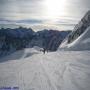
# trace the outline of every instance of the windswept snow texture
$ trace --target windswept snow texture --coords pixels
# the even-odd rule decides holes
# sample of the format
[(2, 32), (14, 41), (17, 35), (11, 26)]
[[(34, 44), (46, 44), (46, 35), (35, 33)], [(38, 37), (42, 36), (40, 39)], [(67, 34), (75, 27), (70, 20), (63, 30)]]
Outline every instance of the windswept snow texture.
[(16, 52), (11, 55), (4, 58), (0, 59), (0, 87), (19, 87), (19, 90), (90, 90), (90, 51), (60, 51), (43, 54), (43, 53), (38, 51), (34, 49), (27, 49), (23, 50)]

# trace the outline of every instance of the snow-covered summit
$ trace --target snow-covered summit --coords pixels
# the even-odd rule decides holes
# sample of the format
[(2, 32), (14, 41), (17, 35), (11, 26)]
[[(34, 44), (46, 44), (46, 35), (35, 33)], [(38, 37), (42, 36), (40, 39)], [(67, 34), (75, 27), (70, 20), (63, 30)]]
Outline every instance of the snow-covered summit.
[(79, 23), (80, 24), (77, 24), (71, 34), (69, 35), (68, 36), (62, 43), (60, 46), (60, 49), (69, 50), (90, 50), (90, 11), (88, 11), (84, 17), (83, 17)]

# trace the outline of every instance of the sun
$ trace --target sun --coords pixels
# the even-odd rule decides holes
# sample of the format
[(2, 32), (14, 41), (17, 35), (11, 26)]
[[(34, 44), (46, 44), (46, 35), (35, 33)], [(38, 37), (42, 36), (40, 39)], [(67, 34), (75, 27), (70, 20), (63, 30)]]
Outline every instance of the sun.
[(45, 6), (46, 10), (45, 8), (46, 15), (47, 17), (51, 19), (61, 16), (64, 12), (66, 1), (67, 0), (45, 0), (44, 5), (45, 3)]

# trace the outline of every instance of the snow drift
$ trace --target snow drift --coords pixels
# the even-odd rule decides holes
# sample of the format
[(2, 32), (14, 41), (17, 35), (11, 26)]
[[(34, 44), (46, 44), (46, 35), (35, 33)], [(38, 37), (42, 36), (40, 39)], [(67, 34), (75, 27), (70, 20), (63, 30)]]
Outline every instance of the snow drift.
[[(20, 90), (90, 90), (90, 55), (90, 51), (62, 51), (52, 52), (44, 54), (41, 52), (33, 48), (29, 48), (31, 49), (26, 49), (18, 51), (8, 56), (1, 59), (0, 57), (0, 88), (3, 87), (9, 87), (13, 88), (14, 87), (18, 87), (19, 89)], [(13, 89), (11, 90), (15, 90), (17, 89)], [(0, 89), (3, 90), (5, 89)]]

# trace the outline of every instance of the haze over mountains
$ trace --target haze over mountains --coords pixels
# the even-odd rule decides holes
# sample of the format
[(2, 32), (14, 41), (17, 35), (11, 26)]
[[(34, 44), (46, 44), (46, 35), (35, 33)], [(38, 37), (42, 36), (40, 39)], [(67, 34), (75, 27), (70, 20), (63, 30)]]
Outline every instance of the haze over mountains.
[[(0, 0), (0, 25), (1, 23), (0, 27), (4, 26), (7, 27), (11, 26), (12, 27), (16, 28), (17, 26), (22, 24), (24, 26), (30, 27), (37, 31), (38, 30), (48, 29), (49, 27), (49, 29), (64, 30), (68, 30), (73, 29), (73, 28), (83, 16), (90, 8), (90, 4), (89, 6), (90, 0), (52, 0), (54, 1), (50, 0), (26, 0), (28, 1), (24, 0)], [(6, 25), (7, 24), (9, 25)]]
[[(30, 28), (25, 28), (21, 27), (13, 29), (7, 28), (8, 29), (1, 28), (0, 31), (0, 56), (6, 55), (17, 50), (20, 50), (24, 48), (31, 48), (35, 46), (37, 46), (41, 48), (48, 48), (49, 51), (56, 51), (58, 48), (60, 44), (62, 45), (60, 47), (62, 47), (67, 46), (65, 47), (73, 46), (72, 43), (74, 41), (80, 36), (81, 36), (83, 32), (88, 29), (87, 34), (88, 32), (88, 37), (89, 35), (89, 33), (90, 29), (89, 31), (90, 21), (90, 11), (88, 11), (84, 17), (83, 17), (79, 23), (80, 24), (77, 24), (72, 32), (67, 38), (65, 37), (72, 31), (65, 31), (49, 30), (45, 29), (42, 31), (35, 32)], [(79, 48), (78, 44), (77, 46), (77, 50), (82, 46), (83, 46), (82, 42)], [(88, 49), (89, 49), (89, 45), (88, 46), (84, 44), (84, 46)], [(62, 44), (61, 43), (63, 40), (65, 41), (65, 44), (62, 43)], [(71, 45), (68, 46), (68, 44), (69, 44)], [(64, 40), (65, 38), (66, 38), (66, 40)], [(80, 41), (81, 40), (77, 41), (80, 42)], [(89, 40), (88, 43), (89, 44)], [(74, 48), (73, 50), (75, 50)], [(83, 39), (84, 41), (84, 38)], [(86, 39), (85, 40), (86, 42)], [(67, 44), (66, 43), (67, 41)]]

